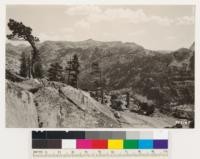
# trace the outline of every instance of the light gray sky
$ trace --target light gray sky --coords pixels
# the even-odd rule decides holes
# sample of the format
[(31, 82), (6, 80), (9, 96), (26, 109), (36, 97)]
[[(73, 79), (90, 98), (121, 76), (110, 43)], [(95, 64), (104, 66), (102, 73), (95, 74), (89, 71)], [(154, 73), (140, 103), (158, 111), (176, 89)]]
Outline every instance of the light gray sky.
[[(148, 49), (161, 50), (173, 50), (182, 47), (189, 47), (194, 40), (194, 24), (195, 18), (194, 16), (195, 10), (194, 6), (188, 5), (158, 6), (160, 5), (138, 6), (134, 5), (120, 6), (103, 6), (75, 5), (71, 6), (67, 5), (60, 6), (52, 5), (9, 5), (7, 8), (7, 21), (12, 18), (18, 21), (22, 21), (25, 25), (29, 26), (34, 30), (33, 34), (38, 36), (41, 41), (49, 40), (80, 41), (88, 39), (92, 39), (102, 41), (113, 41), (134, 42), (139, 44)], [(7, 33), (9, 33), (9, 29), (7, 27)]]

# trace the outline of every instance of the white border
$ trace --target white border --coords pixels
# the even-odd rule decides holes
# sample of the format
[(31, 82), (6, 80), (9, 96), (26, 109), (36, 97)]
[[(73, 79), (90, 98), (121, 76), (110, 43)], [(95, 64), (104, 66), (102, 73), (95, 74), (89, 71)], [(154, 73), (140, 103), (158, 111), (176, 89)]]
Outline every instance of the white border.
[[(200, 18), (199, 11), (200, 9), (199, 4), (200, 4), (198, 0), (169, 0), (167, 1), (161, 0), (130, 0), (80, 0), (35, 0), (34, 1), (28, 0), (30, 1), (24, 0), (6, 0), (8, 1), (3, 1), (3, 5), (1, 7), (1, 16), (2, 22), (0, 23), (1, 27), (1, 37), (2, 37), (0, 42), (1, 58), (2, 62), (0, 63), (1, 73), (5, 75), (5, 68), (4, 70), (5, 62), (5, 43), (6, 39), (5, 34), (5, 29), (6, 25), (5, 18), (5, 10), (6, 5), (23, 4), (33, 4), (50, 5), (48, 4), (54, 5), (52, 4), (67, 5), (90, 4), (112, 5), (111, 4), (117, 5), (123, 5), (121, 4), (128, 5), (126, 4), (135, 5), (149, 5), (147, 4), (154, 5), (161, 5), (159, 4), (166, 5), (175, 5), (179, 4), (190, 5), (195, 5), (196, 3), (196, 19), (195, 24), (196, 22), (195, 29), (195, 81), (195, 89), (196, 95), (195, 102), (195, 128), (200, 128), (200, 118), (196, 114), (200, 114), (200, 110), (196, 106), (200, 104), (200, 101), (198, 100), (198, 96), (197, 92), (200, 92), (200, 87), (198, 83), (197, 85), (197, 81), (199, 81), (200, 75), (197, 64), (197, 60), (200, 59), (198, 52), (199, 48), (199, 35), (199, 27), (197, 26), (200, 26), (199, 22)], [(1, 75), (1, 85), (3, 89), (0, 90), (1, 95), (3, 108), (1, 107), (2, 111), (0, 111), (0, 118), (4, 117), (2, 118), (0, 122), (0, 127), (5, 127), (5, 96), (5, 83), (4, 81), (5, 77)], [(91, 130), (105, 130), (102, 128), (94, 128), (92, 129), (88, 128)], [(112, 128), (112, 130), (120, 130), (122, 129), (116, 128)], [(57, 128), (58, 130), (62, 130), (62, 128)], [(66, 128), (70, 130), (75, 128)], [(84, 128), (76, 128), (80, 130)], [(131, 128), (126, 128), (130, 130), (133, 128)], [(141, 129), (139, 128), (134, 128), (135, 129)], [(145, 130), (147, 129), (149, 128), (145, 128)], [(153, 128), (156, 129), (158, 128)]]
[[(195, 42), (195, 129), (186, 129), (188, 130), (178, 129), (174, 130), (170, 129), (170, 135), (174, 140), (176, 135), (177, 141), (170, 141), (170, 143), (180, 142), (181, 146), (181, 142), (184, 138), (188, 138), (186, 134), (190, 134), (191, 139), (194, 132), (194, 138), (192, 143), (187, 139), (189, 144), (193, 144), (194, 141), (193, 148), (189, 145), (187, 146), (191, 149), (190, 153), (193, 149), (195, 144), (195, 140), (197, 136), (197, 131), (200, 135), (200, 111), (199, 107), (200, 103), (200, 86), (199, 82), (200, 78), (200, 68), (198, 68), (198, 61), (200, 61), (200, 57), (199, 52), (200, 48), (200, 34), (199, 30), (200, 26), (200, 0), (31, 0), (0, 0), (0, 60), (1, 58), (0, 67), (0, 75), (1, 73), (0, 80), (1, 84), (0, 95), (1, 100), (0, 101), (0, 137), (2, 134), (2, 140), (0, 145), (0, 149), (3, 141), (6, 141), (3, 137), (15, 135), (15, 139), (12, 137), (15, 143), (11, 147), (13, 154), (9, 152), (10, 143), (4, 143), (3, 147), (5, 150), (0, 156), (8, 159), (10, 158), (3, 155), (11, 156), (17, 158), (28, 158), (27, 150), (29, 149), (30, 141), (29, 139), (31, 130), (55, 130), (55, 128), (51, 128), (33, 129), (32, 128), (20, 129), (13, 128), (7, 129), (5, 127), (5, 71), (5, 22), (6, 22), (5, 17), (5, 5), (14, 4), (42, 4), (51, 5), (55, 4), (62, 5), (62, 4), (67, 5), (93, 4), (102, 5), (113, 5), (111, 4), (118, 5), (126, 4), (135, 5), (179, 5), (196, 5), (196, 9)], [(136, 130), (135, 128), (126, 129), (126, 128), (117, 129), (113, 128), (112, 129), (98, 128), (94, 128), (86, 130), (109, 130), (116, 131)], [(83, 128), (59, 128), (56, 130), (83, 130)], [(155, 130), (155, 131), (163, 129), (141, 129), (137, 128), (137, 130)], [(194, 149), (195, 150), (194, 157), (198, 156), (198, 150)], [(183, 152), (183, 156), (176, 154), (176, 156), (180, 156), (183, 159), (188, 155), (185, 156)], [(196, 142), (196, 147), (199, 147), (198, 142)], [(23, 138), (24, 137), (23, 141), (19, 140), (19, 138)], [(177, 152), (181, 152), (183, 150), (176, 150)], [(173, 150), (171, 150), (171, 153), (174, 154)], [(24, 150), (18, 151), (23, 148)], [(19, 142), (22, 142), (22, 146)], [(180, 139), (179, 135), (182, 137)], [(15, 147), (17, 147), (15, 151)], [(18, 147), (16, 146), (21, 145)]]
[(0, 76), (1, 74), (0, 79), (0, 127), (1, 129), (3, 125), (4, 127), (5, 121), (5, 37), (6, 39), (5, 34), (5, 20), (6, 22), (5, 13), (5, 6), (1, 5), (0, 6), (0, 22), (1, 20), (0, 25), (0, 61), (1, 59), (0, 66)]

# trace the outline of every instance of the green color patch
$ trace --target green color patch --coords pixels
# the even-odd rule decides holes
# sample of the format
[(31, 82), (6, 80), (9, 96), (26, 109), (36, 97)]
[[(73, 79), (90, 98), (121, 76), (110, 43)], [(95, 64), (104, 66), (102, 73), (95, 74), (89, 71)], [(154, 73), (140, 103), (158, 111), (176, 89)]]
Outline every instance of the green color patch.
[(124, 140), (124, 149), (138, 149), (138, 140)]

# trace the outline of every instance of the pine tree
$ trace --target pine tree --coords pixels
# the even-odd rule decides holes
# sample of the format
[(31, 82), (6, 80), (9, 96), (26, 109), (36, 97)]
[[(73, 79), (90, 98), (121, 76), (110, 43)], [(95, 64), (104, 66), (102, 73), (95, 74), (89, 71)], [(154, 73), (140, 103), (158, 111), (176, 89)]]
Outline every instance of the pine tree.
[(60, 64), (56, 62), (56, 63), (51, 64), (49, 69), (48, 72), (48, 77), (50, 81), (62, 81), (63, 76), (62, 72), (63, 74), (63, 70), (62, 66), (58, 65)]
[(39, 55), (39, 51), (36, 46), (36, 42), (40, 41), (39, 40), (39, 38), (32, 35), (32, 28), (29, 27), (24, 25), (22, 22), (18, 22), (12, 19), (9, 19), (8, 26), (11, 32), (11, 34), (7, 35), (7, 38), (10, 40), (23, 40), (28, 42), (31, 46), (33, 50), (32, 52), (32, 56), (30, 69), (30, 73), (29, 77), (32, 78), (32, 77), (36, 78), (40, 78), (42, 77), (41, 72), (42, 74), (42, 65), (41, 60)]
[(21, 76), (26, 78), (27, 76), (28, 78), (28, 68), (29, 70), (28, 66), (28, 62), (25, 52), (22, 52), (21, 57), (20, 73)]
[(93, 86), (96, 92), (96, 100), (99, 100), (99, 96), (101, 98), (101, 102), (103, 105), (104, 101), (104, 97), (103, 84), (102, 74), (101, 69), (98, 62), (93, 62), (91, 66), (92, 71), (91, 69), (92, 80)]
[(78, 88), (78, 76), (80, 72), (79, 69), (80, 66), (78, 57), (76, 54), (72, 57), (74, 58), (68, 62), (68, 66), (66, 67), (66, 71), (68, 71), (68, 81), (67, 83), (73, 87)]

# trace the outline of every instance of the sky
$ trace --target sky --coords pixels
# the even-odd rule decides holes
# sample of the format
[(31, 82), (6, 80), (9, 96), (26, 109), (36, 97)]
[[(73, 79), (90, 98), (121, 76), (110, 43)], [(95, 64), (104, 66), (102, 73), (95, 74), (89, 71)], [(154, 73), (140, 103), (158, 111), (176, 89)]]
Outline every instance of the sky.
[[(8, 22), (9, 18), (22, 22), (26, 25), (32, 27), (34, 36), (38, 36), (41, 42), (46, 40), (57, 41), (80, 41), (90, 39), (101, 41), (111, 41), (134, 42), (148, 49), (157, 50), (174, 50), (183, 47), (189, 47), (194, 42), (195, 20), (195, 7), (191, 5), (169, 5), (165, 6), (155, 5), (146, 5), (141, 6), (137, 5), (112, 5), (71, 5), (8, 5), (6, 11), (6, 21)], [(5, 32), (9, 33), (8, 26)]]

